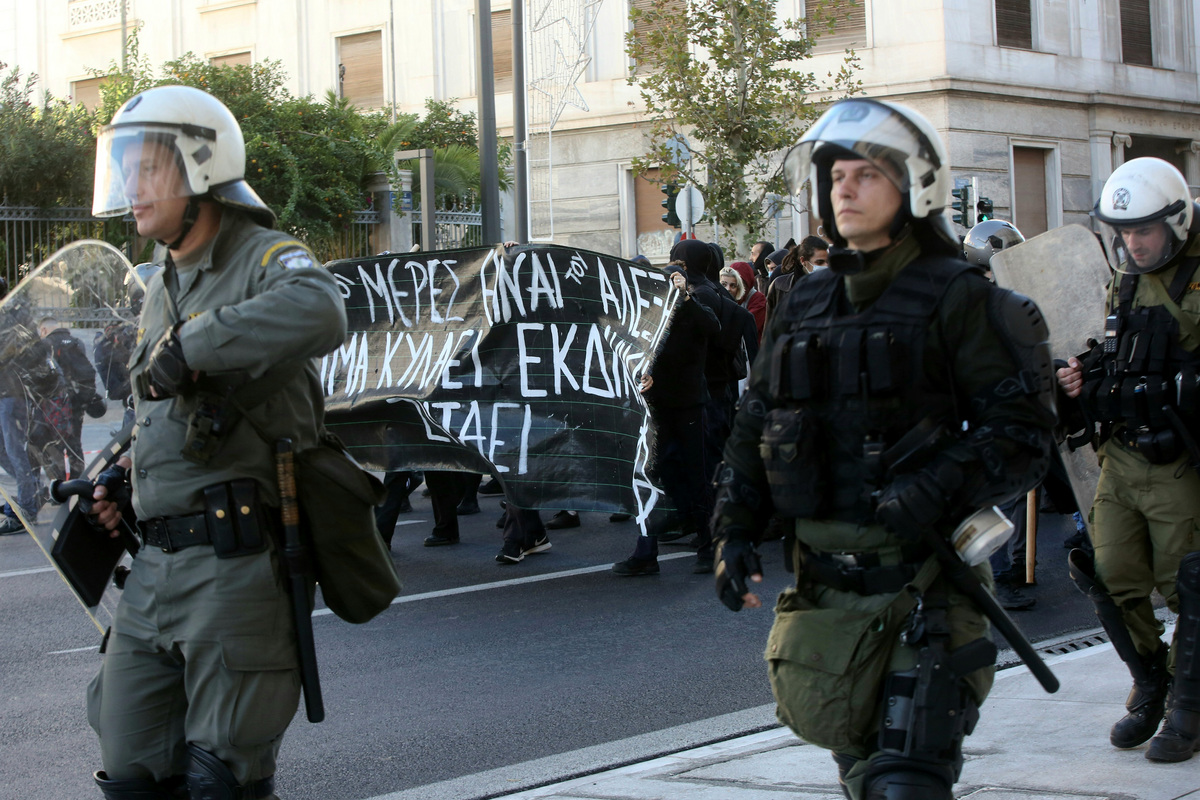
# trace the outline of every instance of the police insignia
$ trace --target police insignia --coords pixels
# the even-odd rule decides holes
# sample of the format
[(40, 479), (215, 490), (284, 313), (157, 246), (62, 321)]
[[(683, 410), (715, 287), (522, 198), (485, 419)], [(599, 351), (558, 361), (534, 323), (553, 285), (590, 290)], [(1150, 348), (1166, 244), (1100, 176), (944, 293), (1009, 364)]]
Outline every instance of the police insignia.
[(290, 250), (278, 256), (279, 263), (286, 269), (311, 268), (317, 266), (307, 251), (302, 249)]
[(1127, 210), (1131, 200), (1131, 194), (1126, 188), (1118, 188), (1113, 195), (1113, 207), (1117, 210)]

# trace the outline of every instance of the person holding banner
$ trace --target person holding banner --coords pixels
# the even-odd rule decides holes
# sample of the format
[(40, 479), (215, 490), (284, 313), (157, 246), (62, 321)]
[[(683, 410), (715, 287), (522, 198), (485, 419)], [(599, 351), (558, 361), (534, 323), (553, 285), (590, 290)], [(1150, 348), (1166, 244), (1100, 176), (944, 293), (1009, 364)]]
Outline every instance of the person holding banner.
[(752, 584), (763, 577), (756, 547), (773, 512), (790, 522), (789, 558), (798, 580), (779, 599), (766, 654), (779, 717), (804, 739), (832, 751), (843, 789), (851, 800), (950, 800), (963, 763), (962, 739), (971, 733), (993, 681), (995, 653), (987, 619), (1007, 619), (988, 592), (992, 580), (986, 558), (971, 569), (955, 554), (946, 537), (969, 514), (1022, 494), (1039, 481), (1049, 459), (1056, 413), (1046, 326), (1032, 301), (994, 286), (965, 261), (944, 214), (952, 181), (944, 145), (930, 122), (908, 107), (854, 98), (834, 103), (785, 157), (784, 172), (793, 193), (811, 185), (824, 228), (832, 237), (828, 268), (798, 281), (768, 326), (718, 472), (714, 532), (718, 542), (716, 584), (719, 599), (733, 611), (762, 606)]
[(131, 368), (137, 426), (129, 453), (97, 479), (95, 514), (111, 530), (127, 512), (105, 497), (122, 497), (124, 481), (132, 483), (132, 504), (142, 541), (105, 642), (103, 663), (88, 692), (88, 720), (99, 735), (103, 766), (94, 779), (108, 800), (172, 798), (274, 798), (274, 771), (282, 738), (299, 705), (301, 674), (297, 620), (282, 569), (281, 485), (275, 457), (275, 442), (290, 439), (298, 452), (317, 446), (324, 406), (316, 359), (341, 345), (346, 335), (345, 309), (336, 282), (303, 244), (272, 228), (276, 217), (244, 180), (245, 146), (237, 121), (221, 101), (195, 88), (165, 85), (142, 92), (125, 103), (99, 135), (93, 213), (104, 217), (132, 213), (140, 235), (158, 240), (165, 268), (149, 281)]
[[(1079, 440), (1097, 442), (1101, 469), (1090, 525), (1095, 560), (1081, 549), (1069, 553), (1070, 576), (1092, 601), (1116, 651), (1131, 671), (1134, 686), (1126, 702), (1127, 714), (1111, 727), (1110, 742), (1118, 748), (1132, 748), (1151, 740), (1144, 756), (1152, 761), (1175, 762), (1189, 760), (1200, 745), (1200, 532), (1200, 478), (1194, 469), (1199, 466), (1200, 360), (1200, 217), (1182, 172), (1158, 158), (1137, 158), (1120, 165), (1106, 181), (1094, 210), (1110, 265), (1118, 273), (1109, 288), (1104, 340), (1057, 372), (1066, 396), (1079, 400), (1068, 430), (1084, 430)], [(1163, 642), (1164, 624), (1156, 617), (1150, 596), (1156, 588), (1179, 616), (1170, 646)]]

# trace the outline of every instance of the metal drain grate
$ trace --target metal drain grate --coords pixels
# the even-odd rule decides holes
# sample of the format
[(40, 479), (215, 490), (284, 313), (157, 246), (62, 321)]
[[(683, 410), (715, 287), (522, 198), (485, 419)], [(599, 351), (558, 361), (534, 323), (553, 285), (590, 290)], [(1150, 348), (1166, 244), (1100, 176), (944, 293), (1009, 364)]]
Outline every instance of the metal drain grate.
[(1096, 632), (1040, 648), (1040, 652), (1044, 655), (1050, 656), (1061, 655), (1108, 643), (1110, 638), (1103, 632)]

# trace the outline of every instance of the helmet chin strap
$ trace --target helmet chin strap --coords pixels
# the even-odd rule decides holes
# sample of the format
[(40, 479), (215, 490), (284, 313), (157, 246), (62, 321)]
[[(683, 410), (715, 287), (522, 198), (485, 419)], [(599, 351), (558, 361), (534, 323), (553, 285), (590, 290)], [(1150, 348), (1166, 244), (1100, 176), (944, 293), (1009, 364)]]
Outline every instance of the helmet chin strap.
[(182, 223), (180, 232), (177, 238), (172, 242), (168, 243), (162, 240), (155, 240), (164, 245), (170, 250), (177, 250), (193, 227), (198, 218), (200, 207), (200, 197), (194, 195), (189, 198), (182, 217)]

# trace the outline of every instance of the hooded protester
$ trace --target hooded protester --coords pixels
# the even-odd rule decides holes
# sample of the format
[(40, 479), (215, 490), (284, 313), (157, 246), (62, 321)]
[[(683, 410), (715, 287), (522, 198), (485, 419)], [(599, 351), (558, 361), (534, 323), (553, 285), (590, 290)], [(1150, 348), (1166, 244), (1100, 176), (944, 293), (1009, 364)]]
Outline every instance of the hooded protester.
[(756, 339), (760, 339), (766, 319), (766, 296), (755, 287), (753, 266), (747, 261), (738, 261), (727, 267), (722, 269), (720, 273), (722, 283), (738, 303), (745, 308), (753, 315), (756, 328)]

